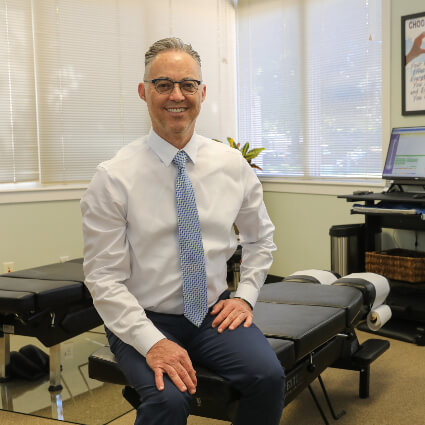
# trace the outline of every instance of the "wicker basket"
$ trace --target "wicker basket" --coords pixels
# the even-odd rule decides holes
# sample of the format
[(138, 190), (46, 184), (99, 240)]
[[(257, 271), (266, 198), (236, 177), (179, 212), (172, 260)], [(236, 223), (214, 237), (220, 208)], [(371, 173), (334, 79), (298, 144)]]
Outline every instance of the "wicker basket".
[(376, 252), (365, 252), (365, 271), (372, 272), (383, 275), (388, 278), (413, 283), (425, 282), (425, 253), (421, 252), (402, 249), (398, 249)]

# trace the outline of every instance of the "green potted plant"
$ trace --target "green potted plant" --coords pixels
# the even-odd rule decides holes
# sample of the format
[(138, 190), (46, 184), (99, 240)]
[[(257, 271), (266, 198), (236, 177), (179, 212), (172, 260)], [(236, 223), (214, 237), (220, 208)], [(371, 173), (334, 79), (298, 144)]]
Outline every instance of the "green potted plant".
[[(231, 137), (227, 137), (230, 146), (240, 151), (243, 156), (247, 161), (253, 169), (254, 168), (259, 170), (263, 170), (260, 167), (253, 163), (252, 164), (252, 159), (256, 158), (265, 148), (259, 148), (249, 149), (249, 142), (246, 142), (241, 148), (241, 143), (236, 143)], [(222, 143), (220, 140), (214, 139), (216, 141)]]

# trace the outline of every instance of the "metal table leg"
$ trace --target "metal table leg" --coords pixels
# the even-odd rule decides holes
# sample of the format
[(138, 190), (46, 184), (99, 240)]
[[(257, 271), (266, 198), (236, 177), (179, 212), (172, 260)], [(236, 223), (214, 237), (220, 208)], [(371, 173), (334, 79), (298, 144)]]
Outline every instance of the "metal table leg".
[(50, 348), (50, 382), (49, 391), (58, 391), (62, 389), (61, 380), (60, 347), (60, 343), (51, 347)]
[(9, 379), (8, 370), (10, 362), (10, 334), (0, 333), (0, 382), (3, 382)]

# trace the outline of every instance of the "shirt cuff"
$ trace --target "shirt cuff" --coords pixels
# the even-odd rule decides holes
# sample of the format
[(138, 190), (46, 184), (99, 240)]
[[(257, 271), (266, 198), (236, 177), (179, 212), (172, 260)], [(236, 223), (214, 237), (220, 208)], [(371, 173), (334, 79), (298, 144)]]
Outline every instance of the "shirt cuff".
[(139, 352), (145, 357), (151, 348), (158, 342), (163, 339), (166, 339), (166, 336), (161, 332), (152, 324), (147, 330), (146, 328), (133, 344), (132, 344), (138, 352)]
[(255, 305), (259, 294), (259, 289), (255, 288), (248, 284), (239, 283), (238, 286), (237, 290), (234, 296), (234, 297), (243, 299), (246, 301), (254, 308)]
[(241, 297), (235, 296), (232, 298), (240, 299), (246, 303), (251, 309), (252, 310), (253, 310), (253, 306), (245, 299)]

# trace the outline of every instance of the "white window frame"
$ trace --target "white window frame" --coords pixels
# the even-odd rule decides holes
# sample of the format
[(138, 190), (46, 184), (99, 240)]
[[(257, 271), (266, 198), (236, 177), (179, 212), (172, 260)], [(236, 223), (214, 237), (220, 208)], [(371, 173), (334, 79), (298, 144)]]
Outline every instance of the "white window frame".
[[(294, 193), (324, 195), (337, 195), (350, 193), (356, 190), (360, 190), (381, 191), (385, 186), (385, 180), (373, 179), (350, 181), (319, 181), (311, 179), (306, 179), (298, 180), (289, 178), (277, 177), (260, 177), (265, 192)], [(390, 2), (382, 1), (382, 37), (383, 41), (382, 50), (382, 149), (382, 164), (384, 163), (391, 133), (391, 107), (390, 103), (391, 99), (390, 87), (391, 49), (391, 7)]]

